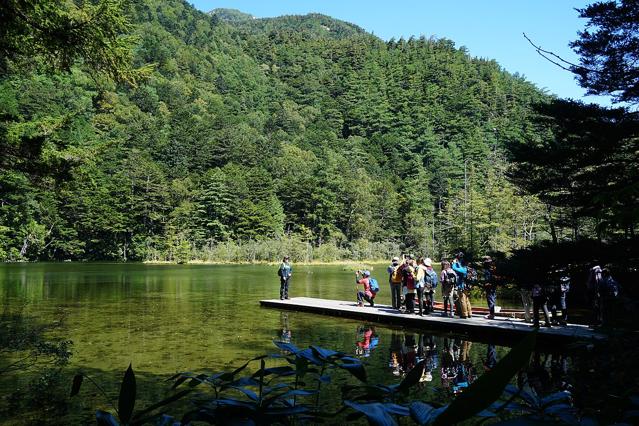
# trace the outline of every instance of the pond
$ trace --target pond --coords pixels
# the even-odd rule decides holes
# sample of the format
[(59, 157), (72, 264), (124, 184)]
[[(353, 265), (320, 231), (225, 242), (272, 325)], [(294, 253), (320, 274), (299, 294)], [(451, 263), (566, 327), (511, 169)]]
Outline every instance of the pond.
[[(143, 383), (138, 386), (143, 400), (157, 398), (157, 386), (170, 387), (163, 380), (178, 371), (209, 372), (235, 367), (256, 356), (277, 351), (272, 340), (288, 340), (300, 347), (317, 345), (359, 356), (369, 364), (367, 371), (372, 383), (397, 383), (402, 375), (420, 358), (426, 358), (428, 367), (418, 390), (422, 399), (440, 404), (447, 402), (507, 352), (509, 348), (471, 341), (467, 338), (422, 330), (408, 330), (338, 318), (263, 308), (259, 306), (259, 299), (278, 297), (279, 286), (276, 266), (258, 265), (166, 265), (87, 263), (0, 264), (0, 288), (4, 308), (21, 306), (22, 314), (43, 323), (59, 321), (60, 326), (50, 331), (51, 336), (73, 340), (70, 370), (83, 370), (102, 383), (109, 385), (115, 393), (124, 371), (130, 362), (139, 377), (156, 390), (146, 391)], [(355, 291), (352, 267), (332, 266), (294, 266), (290, 296), (305, 296), (354, 301)], [(564, 381), (570, 365), (565, 357), (549, 356), (539, 361), (550, 369), (549, 386)], [(21, 377), (2, 378), (3, 393), (20, 384)], [(378, 297), (379, 303), (390, 303), (387, 286), (383, 285)], [(385, 265), (374, 265), (373, 274), (383, 283)], [(90, 416), (96, 406), (85, 404), (81, 416)]]

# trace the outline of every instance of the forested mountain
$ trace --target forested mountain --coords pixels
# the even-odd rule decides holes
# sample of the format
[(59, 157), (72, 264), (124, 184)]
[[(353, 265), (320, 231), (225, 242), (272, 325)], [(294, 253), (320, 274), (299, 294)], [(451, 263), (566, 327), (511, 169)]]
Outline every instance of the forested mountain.
[(136, 86), (91, 77), (79, 64), (69, 73), (18, 72), (9, 66), (0, 80), (0, 259), (186, 259), (196, 257), (238, 258), (228, 252), (239, 247), (261, 247), (251, 258), (274, 259), (289, 249), (298, 258), (377, 257), (402, 248), (439, 257), (460, 246), (477, 253), (495, 250), (507, 252), (547, 237), (546, 220), (554, 220), (534, 197), (523, 195), (507, 179), (506, 146), (545, 136), (541, 128), (531, 125), (534, 105), (551, 98), (518, 75), (509, 74), (494, 61), (475, 58), (448, 39), (409, 38), (385, 42), (353, 25), (320, 15), (257, 19), (235, 11), (219, 10), (206, 14), (181, 1), (137, 0), (129, 10), (139, 40), (134, 59), (137, 65), (156, 64), (150, 77)]

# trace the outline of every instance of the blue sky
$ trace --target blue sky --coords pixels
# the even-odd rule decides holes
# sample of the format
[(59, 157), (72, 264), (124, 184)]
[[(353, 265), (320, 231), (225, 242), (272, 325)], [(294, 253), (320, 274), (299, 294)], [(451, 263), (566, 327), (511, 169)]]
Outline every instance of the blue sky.
[(585, 92), (577, 83), (571, 74), (551, 64), (537, 54), (523, 36), (524, 32), (541, 47), (555, 52), (566, 59), (577, 63), (578, 58), (567, 44), (577, 38), (577, 32), (583, 29), (586, 21), (579, 18), (575, 8), (583, 8), (595, 0), (474, 0), (440, 1), (428, 0), (397, 0), (393, 1), (363, 0), (190, 0), (199, 10), (208, 11), (220, 7), (237, 9), (257, 17), (272, 17), (290, 14), (322, 13), (355, 24), (384, 39), (425, 35), (451, 39), (459, 46), (465, 46), (472, 56), (494, 59), (509, 72), (522, 74), (530, 81), (550, 93), (579, 100), (609, 105), (607, 98), (599, 97), (584, 97)]

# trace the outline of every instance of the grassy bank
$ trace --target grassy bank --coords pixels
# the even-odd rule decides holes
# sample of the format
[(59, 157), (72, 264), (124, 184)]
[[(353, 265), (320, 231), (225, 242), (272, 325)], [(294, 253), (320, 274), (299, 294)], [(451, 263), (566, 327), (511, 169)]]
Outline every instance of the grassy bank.
[(340, 244), (333, 242), (329, 242), (317, 245), (294, 236), (287, 236), (277, 239), (254, 240), (244, 241), (227, 241), (208, 244), (202, 247), (194, 247), (186, 241), (158, 248), (152, 247), (148, 248), (144, 257), (145, 262), (158, 263), (164, 262), (173, 263), (234, 264), (278, 263), (287, 254), (295, 264), (353, 264), (365, 262), (372, 263), (387, 261), (400, 253), (399, 243), (391, 242), (373, 242), (366, 240), (357, 240), (352, 242)]

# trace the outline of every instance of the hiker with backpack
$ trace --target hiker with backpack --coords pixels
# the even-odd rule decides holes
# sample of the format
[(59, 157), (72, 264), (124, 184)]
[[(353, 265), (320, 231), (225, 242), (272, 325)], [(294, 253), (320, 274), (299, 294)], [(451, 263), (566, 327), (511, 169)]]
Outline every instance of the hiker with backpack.
[(538, 311), (542, 310), (544, 315), (545, 321), (545, 326), (550, 328), (551, 326), (547, 304), (548, 298), (548, 291), (542, 287), (539, 283), (535, 283), (532, 288), (533, 312), (533, 328), (539, 328), (540, 312)]
[(432, 313), (434, 310), (434, 293), (438, 283), (437, 273), (434, 270), (432, 266), (432, 261), (430, 258), (426, 258), (423, 262), (424, 267), (425, 265), (424, 290), (424, 302), (425, 306), (426, 314)]
[(602, 269), (598, 264), (589, 269), (589, 275), (587, 283), (587, 290), (588, 298), (592, 311), (592, 324), (595, 325), (603, 323), (602, 294), (601, 290), (603, 281)]
[(454, 307), (455, 290), (458, 278), (457, 275), (451, 267), (451, 263), (445, 260), (441, 262), (441, 273), (440, 277), (442, 284), (443, 310), (443, 316), (453, 317), (454, 312), (453, 305)]
[(416, 263), (412, 256), (408, 256), (408, 261), (404, 266), (402, 270), (403, 278), (403, 285), (406, 289), (406, 294), (405, 298), (406, 304), (406, 308), (405, 313), (413, 314), (415, 312), (414, 307), (415, 298), (416, 294)]
[(368, 270), (361, 271), (357, 270), (355, 274), (355, 280), (357, 285), (362, 285), (364, 290), (365, 291), (357, 291), (357, 297), (358, 307), (363, 307), (364, 300), (368, 302), (372, 308), (374, 305), (374, 300), (376, 293), (371, 290), (370, 280), (371, 282), (370, 273)]
[(456, 290), (458, 294), (459, 313), (461, 319), (471, 318), (472, 313), (472, 309), (469, 298), (469, 286), (466, 282), (468, 275), (468, 269), (464, 260), (464, 256), (463, 252), (458, 252), (452, 264), (452, 268), (456, 273), (458, 278)]
[[(565, 270), (560, 270), (560, 275), (558, 284), (554, 290), (553, 294), (554, 298), (551, 308), (552, 320), (553, 324), (567, 325), (567, 316), (568, 318), (566, 299), (567, 294), (570, 288), (570, 277)], [(561, 311), (561, 317), (558, 316), (557, 311), (559, 308)]]
[(601, 309), (601, 316), (602, 320), (601, 325), (605, 326), (610, 325), (611, 320), (613, 317), (614, 309), (616, 306), (620, 291), (620, 286), (616, 280), (611, 275), (609, 268), (602, 268), (602, 281), (599, 289), (599, 293)]
[(400, 260), (398, 257), (393, 257), (392, 262), (387, 269), (389, 276), (389, 282), (391, 294), (391, 304), (393, 308), (399, 310), (401, 302), (402, 282), (402, 274)]
[(419, 316), (423, 316), (424, 307), (425, 303), (424, 298), (425, 286), (426, 268), (425, 261), (420, 258), (417, 265), (416, 270), (415, 285), (417, 297), (418, 311)]
[(289, 282), (292, 275), (292, 268), (289, 261), (289, 256), (285, 256), (282, 261), (279, 267), (278, 271), (278, 275), (280, 278), (280, 300), (289, 299), (289, 294), (288, 296), (289, 288)]

